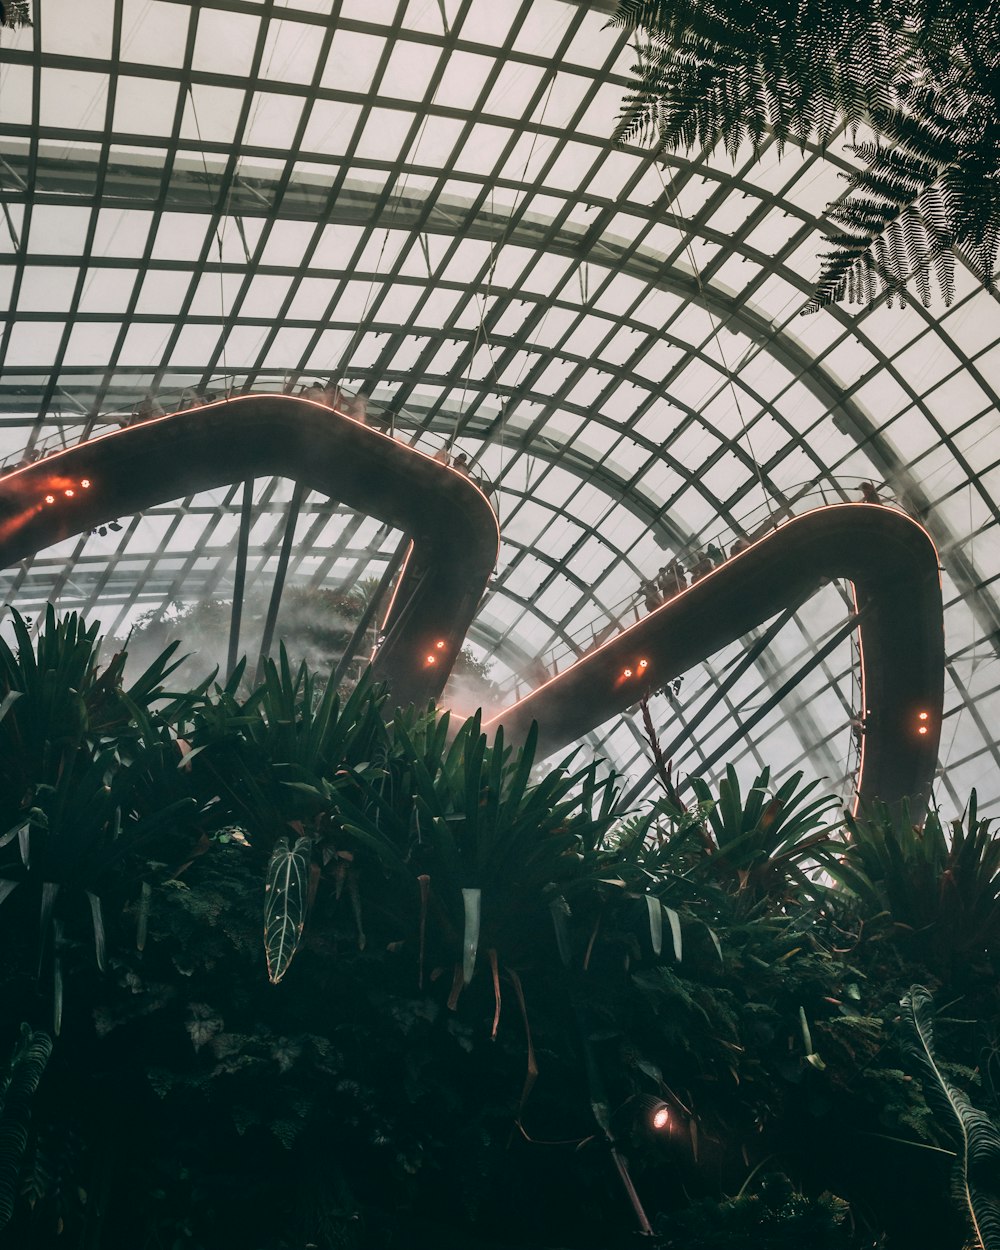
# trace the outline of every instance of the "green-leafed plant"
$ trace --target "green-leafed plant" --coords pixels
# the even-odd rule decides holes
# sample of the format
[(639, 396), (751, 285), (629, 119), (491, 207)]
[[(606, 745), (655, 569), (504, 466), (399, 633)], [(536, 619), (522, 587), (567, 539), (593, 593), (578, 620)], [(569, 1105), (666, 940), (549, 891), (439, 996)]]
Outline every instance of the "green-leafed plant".
[(636, 32), (635, 83), (624, 104), (617, 137), (648, 139), (671, 151), (723, 146), (734, 159), (744, 145), (758, 156), (768, 142), (826, 145), (845, 126), (863, 166), (848, 179), (849, 194), (827, 210), (841, 231), (832, 237), (810, 309), (844, 298), (868, 303), (883, 291), (898, 298), (912, 279), (924, 304), (930, 303), (933, 274), (947, 303), (955, 297), (953, 248), (959, 252), (982, 284), (992, 290), (1000, 238), (1000, 14), (995, 3), (973, 6), (947, 1), (847, 0), (835, 4), (773, 0), (753, 5), (707, 0), (621, 0), (614, 21)]
[(975, 961), (998, 950), (1000, 939), (1000, 839), (991, 830), (992, 821), (979, 817), (977, 796), (974, 790), (964, 816), (947, 825), (933, 809), (920, 826), (913, 823), (906, 803), (897, 809), (878, 803), (859, 815), (846, 817), (850, 839), (844, 858), (830, 867), (832, 872), (861, 900), (868, 916), (888, 926), (892, 937), (909, 944), (915, 952), (943, 973), (956, 958)]
[(365, 676), (344, 699), (330, 681), (320, 691), (305, 662), (293, 671), (283, 644), (278, 662), (265, 661), (262, 684), (245, 699), (239, 699), (242, 666), (197, 716), (186, 758), (202, 788), (217, 825), (239, 824), (249, 836), (250, 846), (259, 857), (267, 856), (264, 877), (265, 905), (265, 951), (270, 979), (276, 983), (285, 975), (301, 940), (306, 914), (324, 866), (334, 861), (333, 871), (347, 868), (332, 819), (334, 795), (352, 768), (363, 778), (372, 758), (384, 749), (384, 728), (379, 711), (386, 695)]
[(48, 1034), (32, 1030), (28, 1024), (22, 1024), (19, 1038), (10, 1059), (0, 1074), (0, 1232), (11, 1220), (18, 1189), (18, 1182), (27, 1146), (31, 1117), (32, 1101), (52, 1050), (52, 1041)]
[(558, 767), (539, 780), (531, 779), (537, 731), (516, 752), (506, 745), (501, 729), (490, 744), (477, 715), (464, 722), (449, 743), (449, 716), (401, 714), (393, 721), (384, 769), (356, 775), (357, 787), (340, 792), (336, 805), (346, 833), (374, 854), (399, 884), (401, 916), (417, 917), (421, 978), (425, 956), (453, 968), (453, 998), (472, 978), (480, 951), (487, 952), (496, 976), (497, 962), (515, 969), (543, 956), (552, 940), (554, 907), (559, 912), (561, 895), (582, 877), (587, 849), (593, 850), (618, 817), (613, 806), (613, 779), (598, 782), (593, 766), (576, 772)]
[(818, 781), (802, 786), (803, 774), (799, 771), (772, 792), (769, 768), (755, 778), (744, 799), (735, 770), (729, 765), (715, 797), (705, 779), (694, 777), (690, 782), (698, 806), (690, 812), (673, 791), (660, 800), (659, 808), (671, 824), (671, 837), (687, 848), (689, 878), (710, 879), (751, 909), (764, 899), (785, 903), (814, 901), (825, 892), (815, 879), (815, 867), (825, 865), (843, 846), (836, 837), (837, 823), (829, 823), (829, 814), (839, 806), (835, 798), (825, 796), (808, 801), (818, 788)]
[[(518, 1245), (615, 1248), (629, 1243), (639, 1202), (665, 1245), (811, 1244), (901, 1250), (930, 1235), (936, 1250), (959, 1250), (946, 1187), (951, 1161), (919, 1083), (908, 1078), (896, 1048), (901, 990), (925, 975), (927, 952), (918, 942), (887, 942), (886, 898), (924, 897), (927, 874), (893, 855), (865, 860), (864, 830), (842, 843), (824, 802), (796, 776), (774, 787), (766, 770), (746, 789), (730, 769), (716, 792), (700, 782), (685, 806), (662, 765), (663, 801), (622, 812), (613, 779), (596, 768), (538, 770), (533, 736), (515, 749), (472, 719), (456, 729), (432, 708), (382, 721), (382, 693), (365, 682), (346, 699), (282, 655), (248, 695), (239, 671), (223, 686), (170, 695), (157, 674), (125, 691), (92, 661), (96, 637), (77, 622), (49, 623), (33, 657), (9, 649), (0, 699), (0, 769), (23, 789), (0, 794), (11, 835), (0, 849), (0, 876), (14, 883), (0, 911), (0, 956), (9, 1021), (48, 1015), (34, 988), (43, 889), (61, 925), (49, 933), (63, 966), (68, 1024), (39, 1089), (9, 1237), (27, 1249), (229, 1245), (255, 1250)], [(929, 857), (958, 899), (971, 953), (996, 916), (994, 845), (974, 804), (949, 841), (944, 825)], [(983, 1049), (1000, 1031), (994, 979), (964, 977), (960, 1015), (939, 1023), (950, 1086), (971, 1088)], [(904, 1202), (889, 1180), (868, 1184), (881, 1163), (917, 1176)], [(639, 1112), (652, 1100), (668, 1108), (668, 1131), (657, 1138)], [(970, 1141), (967, 1190), (990, 1192), (976, 1170), (985, 1155)], [(812, 877), (815, 862), (852, 884), (821, 887)], [(935, 973), (952, 997), (960, 961)], [(827, 1190), (850, 1201), (856, 1230)], [(20, 828), (26, 818), (30, 868), (22, 862)], [(80, 857), (52, 860), (55, 849), (80, 845)], [(95, 936), (106, 971), (95, 970)]]
[(957, 1088), (945, 1075), (935, 1047), (932, 997), (924, 987), (915, 985), (901, 1002), (904, 1020), (911, 1033), (911, 1049), (917, 1060), (930, 1104), (940, 1111), (948, 1137), (957, 1144), (952, 1181), (952, 1191), (956, 1204), (968, 1221), (976, 1250), (998, 1250), (1000, 1246), (1000, 1130), (994, 1120), (972, 1104), (966, 1094)]
[[(72, 614), (58, 622), (50, 606), (35, 648), (23, 620), (14, 613), (15, 650), (0, 640), (0, 902), (21, 890), (36, 895), (39, 970), (54, 952), (54, 1019), (59, 1029), (60, 971), (55, 939), (60, 912), (82, 894), (91, 918), (96, 961), (103, 968), (106, 943), (102, 900), (107, 892), (120, 887), (126, 866), (134, 870), (149, 846), (191, 815), (196, 805), (176, 770), (180, 756), (166, 721), (151, 714), (151, 705), (162, 699), (174, 714), (198, 701), (201, 689), (175, 699), (163, 699), (175, 647), (168, 648), (127, 690), (122, 687), (124, 656), (117, 655), (101, 670), (97, 631)], [(153, 771), (164, 781), (154, 797), (142, 789)]]

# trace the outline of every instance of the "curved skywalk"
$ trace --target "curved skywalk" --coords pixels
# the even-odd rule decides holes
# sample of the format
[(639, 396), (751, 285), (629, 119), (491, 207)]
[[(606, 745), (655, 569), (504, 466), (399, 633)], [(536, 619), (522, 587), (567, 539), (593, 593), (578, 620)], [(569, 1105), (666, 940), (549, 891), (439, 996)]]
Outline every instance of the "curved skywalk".
[[(568, 652), (581, 652), (640, 611), (639, 580), (721, 529), (745, 528), (820, 490), (831, 501), (857, 498), (866, 479), (924, 520), (942, 556), (948, 658), (940, 794), (950, 807), (977, 784), (984, 804), (1000, 797), (1000, 667), (997, 662), (1000, 327), (997, 305), (961, 272), (953, 308), (835, 309), (800, 318), (822, 245), (822, 207), (842, 190), (847, 151), (767, 153), (758, 166), (717, 155), (667, 156), (661, 170), (644, 150), (615, 151), (609, 137), (631, 55), (598, 8), (551, 0), (303, 0), (270, 6), (250, 0), (193, 6), (169, 0), (109, 0), (81, 21), (71, 0), (44, 0), (35, 30), (3, 33), (0, 48), (0, 182), (7, 208), (0, 248), (0, 291), (9, 312), (0, 342), (0, 452), (108, 428), (147, 396), (294, 385), (335, 374), (411, 422), (411, 436), (451, 440), (497, 483), (504, 540), (499, 569), (470, 637), (503, 689), (527, 691)], [(754, 728), (725, 749), (742, 770), (803, 768), (847, 789), (858, 700), (850, 642), (833, 640), (850, 602), (846, 587), (831, 585), (774, 631), (758, 630), (685, 678), (676, 708), (661, 698), (651, 708), (681, 772), (698, 771), (745, 720)], [(240, 492), (220, 489), (178, 499), (122, 520), (121, 532), (64, 541), (24, 562), (1, 589), (30, 613), (47, 600), (97, 613), (114, 633), (148, 610), (231, 590)], [(288, 576), (298, 585), (381, 575), (399, 540), (368, 519), (309, 495), (302, 499)], [(287, 480), (260, 478), (254, 490), (249, 580), (270, 584), (294, 487)], [(627, 716), (590, 738), (639, 784), (650, 766), (640, 726)], [(770, 702), (792, 671), (802, 677), (779, 707)]]

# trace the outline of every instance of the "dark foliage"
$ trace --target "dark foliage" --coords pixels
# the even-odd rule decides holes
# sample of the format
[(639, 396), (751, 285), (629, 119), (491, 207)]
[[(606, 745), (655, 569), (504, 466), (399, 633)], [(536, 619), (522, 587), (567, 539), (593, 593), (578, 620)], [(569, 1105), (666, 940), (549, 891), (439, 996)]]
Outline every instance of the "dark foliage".
[(1000, 8), (995, 0), (976, 6), (909, 0), (771, 0), (748, 6), (711, 0), (622, 0), (614, 20), (637, 32), (636, 82), (623, 107), (618, 139), (654, 141), (668, 150), (723, 146), (733, 158), (745, 143), (758, 153), (766, 141), (826, 144), (845, 127), (855, 136), (854, 150), (863, 165), (850, 179), (848, 195), (827, 210), (841, 232), (834, 235), (808, 312), (838, 299), (866, 303), (885, 291), (891, 304), (912, 281), (923, 304), (930, 303), (934, 278), (947, 304), (954, 298), (954, 255), (957, 250), (978, 280), (992, 291), (1000, 241)]
[[(16, 884), (0, 907), (5, 1049), (19, 1020), (48, 1027), (58, 979), (63, 1023), (8, 1170), (20, 1191), (10, 1228), (17, 1247), (291, 1250), (342, 1247), (617, 1247), (635, 1243), (638, 1203), (662, 1246), (962, 1247), (967, 1230), (949, 1195), (955, 1131), (910, 1068), (913, 1035), (899, 1000), (917, 980), (951, 1007), (935, 1021), (944, 1081), (990, 1108), (1000, 1017), (995, 978), (969, 958), (939, 959), (933, 944), (903, 940), (884, 900), (925, 899), (923, 877), (845, 844), (827, 806), (794, 777), (774, 788), (766, 771), (745, 792), (731, 771), (716, 794), (701, 783), (688, 809), (668, 781), (663, 800), (642, 813), (621, 811), (613, 779), (595, 769), (535, 771), (531, 740), (517, 750), (481, 734), (477, 717), (455, 731), (431, 709), (383, 724), (379, 691), (363, 682), (345, 699), (282, 656), (248, 695), (239, 682), (157, 700), (167, 659), (125, 692), (120, 661), (99, 672), (95, 637), (77, 621), (51, 621), (31, 657), (26, 634), (5, 658), (4, 777), (17, 782), (7, 815), (13, 827), (0, 875)], [(993, 839), (973, 809), (949, 849), (968, 942), (994, 947)], [(46, 955), (39, 977), (39, 918), (46, 882), (59, 882)], [(69, 787), (65, 808), (30, 817), (43, 783)], [(111, 806), (79, 786), (99, 758)], [(817, 875), (846, 856), (845, 889)]]

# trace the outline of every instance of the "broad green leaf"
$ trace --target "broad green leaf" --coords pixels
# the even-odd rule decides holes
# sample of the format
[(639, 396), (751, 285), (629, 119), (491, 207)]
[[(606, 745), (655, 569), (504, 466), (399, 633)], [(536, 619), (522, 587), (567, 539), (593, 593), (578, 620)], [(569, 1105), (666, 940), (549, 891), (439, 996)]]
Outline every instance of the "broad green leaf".
[(264, 925), (265, 947), (269, 979), (272, 984), (277, 984), (285, 974), (297, 950), (303, 930), (307, 895), (311, 843), (308, 837), (300, 837), (290, 849), (287, 838), (280, 838), (276, 844), (269, 863), (266, 876)]
[(52, 925), (52, 916), (55, 899), (59, 889), (59, 883), (44, 882), (42, 888), (39, 927), (39, 956), (38, 975), (41, 975), (44, 960), (46, 945)]
[(12, 842), (14, 838), (19, 836), (22, 829), (30, 823), (30, 816), (20, 821), (0, 837), (0, 849)]
[(19, 690), (10, 690), (0, 702), (0, 721), (2, 721), (18, 698), (22, 697), (23, 692)]
[(720, 939), (714, 930), (710, 927), (706, 925), (705, 927), (711, 939), (719, 957), (721, 964), (725, 965)]

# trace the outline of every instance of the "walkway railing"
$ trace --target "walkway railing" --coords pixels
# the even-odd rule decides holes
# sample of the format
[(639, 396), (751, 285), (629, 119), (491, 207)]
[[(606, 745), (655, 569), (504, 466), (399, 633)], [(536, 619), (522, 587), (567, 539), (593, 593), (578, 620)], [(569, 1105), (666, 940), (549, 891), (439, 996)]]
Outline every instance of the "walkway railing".
[[(163, 390), (132, 405), (107, 410), (94, 418), (90, 438), (94, 439), (144, 420), (246, 394), (288, 394), (328, 404), (342, 415), (358, 419), (432, 457), (446, 455), (452, 465), (461, 449), (449, 448), (447, 437), (423, 428), (420, 418), (406, 410), (385, 405), (371, 398), (340, 388), (335, 391), (289, 381), (286, 374), (279, 377), (255, 377), (252, 386), (240, 386), (231, 376), (215, 379), (203, 387)], [(82, 421), (69, 431), (64, 427), (36, 441), (22, 452), (15, 451), (0, 459), (0, 475), (60, 452), (83, 441), (87, 427)], [(468, 449), (470, 479), (487, 495), (496, 513), (498, 507), (498, 494), (494, 483), (473, 460), (477, 446)]]
[[(731, 522), (713, 522), (694, 535), (660, 570), (651, 568), (645, 574), (645, 582), (652, 585), (655, 593), (648, 604), (642, 577), (637, 579), (635, 590), (607, 608), (602, 615), (577, 626), (562, 639), (541, 653), (529, 680), (532, 685), (557, 675), (583, 656), (638, 620), (661, 603), (731, 557), (735, 545), (741, 542), (751, 543), (795, 516), (829, 504), (863, 500), (861, 487), (871, 479), (844, 478), (827, 487), (819, 487), (814, 483), (803, 483), (786, 491), (786, 503), (759, 504)], [(674, 559), (684, 571), (684, 585), (673, 590), (667, 569)], [(878, 502), (901, 512), (907, 512), (885, 489), (878, 488)], [(666, 594), (656, 582), (662, 571), (670, 593)]]

